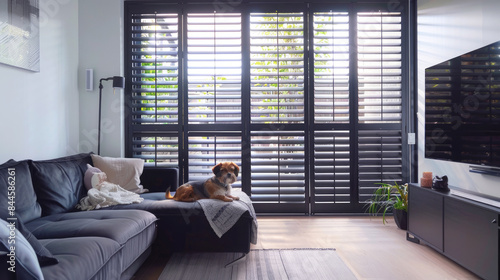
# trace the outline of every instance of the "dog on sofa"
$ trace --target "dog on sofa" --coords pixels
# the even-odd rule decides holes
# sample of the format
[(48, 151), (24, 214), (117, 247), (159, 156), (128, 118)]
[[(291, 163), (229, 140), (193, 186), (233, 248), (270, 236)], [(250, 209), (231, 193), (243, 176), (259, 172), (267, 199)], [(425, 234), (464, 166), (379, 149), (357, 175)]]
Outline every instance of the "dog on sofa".
[(212, 169), (214, 176), (204, 181), (194, 181), (188, 182), (180, 186), (176, 191), (175, 195), (172, 197), (168, 189), (166, 193), (166, 198), (172, 198), (176, 201), (191, 202), (201, 199), (205, 199), (209, 198), (214, 199), (218, 199), (227, 202), (231, 202), (234, 200), (239, 200), (239, 197), (233, 196), (231, 194), (231, 184), (236, 182), (239, 171), (238, 165), (233, 162), (223, 162), (214, 166)]

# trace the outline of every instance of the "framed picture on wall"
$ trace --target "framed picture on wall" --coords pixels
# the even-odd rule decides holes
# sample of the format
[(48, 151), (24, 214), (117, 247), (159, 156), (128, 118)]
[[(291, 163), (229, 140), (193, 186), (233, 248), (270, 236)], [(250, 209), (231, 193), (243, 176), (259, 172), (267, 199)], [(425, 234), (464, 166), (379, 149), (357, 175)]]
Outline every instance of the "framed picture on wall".
[(1, 63), (37, 72), (40, 71), (40, 49), (39, 26), (39, 0), (0, 0), (0, 63)]

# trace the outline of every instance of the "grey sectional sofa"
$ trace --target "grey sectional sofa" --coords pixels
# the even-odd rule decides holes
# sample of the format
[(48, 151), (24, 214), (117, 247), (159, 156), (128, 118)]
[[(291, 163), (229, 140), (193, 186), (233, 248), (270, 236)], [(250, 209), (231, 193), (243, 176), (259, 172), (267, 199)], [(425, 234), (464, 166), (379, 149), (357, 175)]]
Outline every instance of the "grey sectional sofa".
[[(248, 253), (250, 249), (250, 233), (253, 217), (246, 213), (239, 220), (222, 238), (218, 238), (211, 228), (198, 203), (187, 203), (164, 199), (164, 190), (166, 181), (172, 181), (174, 186), (178, 186), (177, 171), (170, 169), (145, 169), (142, 179), (145, 188), (160, 191), (142, 194), (145, 200), (139, 204), (119, 205), (92, 211), (80, 211), (75, 209), (75, 205), (87, 194), (83, 182), (87, 164), (92, 164), (91, 154), (79, 154), (51, 160), (38, 161), (28, 160), (18, 161), (10, 160), (0, 166), (0, 279), (10, 279), (14, 274), (8, 270), (12, 256), (10, 240), (15, 236), (15, 262), (17, 279), (130, 279), (148, 257), (154, 244), (163, 252), (182, 251), (226, 251)], [(17, 229), (13, 230), (8, 224), (15, 224)]]

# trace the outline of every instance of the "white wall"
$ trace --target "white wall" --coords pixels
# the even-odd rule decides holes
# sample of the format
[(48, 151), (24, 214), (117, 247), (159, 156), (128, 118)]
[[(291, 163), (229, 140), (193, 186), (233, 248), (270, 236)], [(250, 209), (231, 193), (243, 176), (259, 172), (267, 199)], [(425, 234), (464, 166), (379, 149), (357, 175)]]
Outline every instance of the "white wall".
[(41, 0), (40, 5), (40, 72), (34, 72), (0, 64), (0, 139), (0, 164), (11, 158), (18, 160), (27, 159), (47, 159), (77, 153), (79, 149), (79, 102), (77, 84), (78, 46), (78, 0)]
[[(79, 67), (78, 67), (80, 99), (80, 152), (97, 152), (97, 131), (98, 125), (99, 79), (115, 76), (123, 76), (123, 0), (85, 0), (79, 2)], [(112, 81), (103, 81), (102, 105), (101, 140), (101, 155), (106, 156), (120, 157), (124, 155), (124, 132), (123, 109), (123, 91), (118, 89), (113, 95)], [(91, 93), (85, 90), (85, 69), (94, 69), (94, 89)]]
[(418, 122), (419, 156), (419, 179), (423, 171), (431, 171), (436, 175), (448, 175), (450, 185), (473, 191), (495, 196), (500, 198), (500, 185), (498, 177), (469, 173), (468, 164), (452, 163), (428, 159), (424, 159), (424, 121), (425, 111), (424, 106), (425, 98), (424, 81), (426, 68), (467, 52), (500, 40), (500, 0), (477, 0), (473, 1), (467, 0), (417, 0), (418, 10), (418, 110), (419, 118)]

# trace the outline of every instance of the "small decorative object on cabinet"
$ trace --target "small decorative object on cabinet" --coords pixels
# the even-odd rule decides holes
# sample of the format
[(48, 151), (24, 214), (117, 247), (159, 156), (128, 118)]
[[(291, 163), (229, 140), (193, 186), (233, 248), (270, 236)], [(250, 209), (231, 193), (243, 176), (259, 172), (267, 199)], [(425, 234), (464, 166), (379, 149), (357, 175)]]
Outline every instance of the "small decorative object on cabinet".
[(432, 177), (432, 172), (423, 172), (423, 177), (421, 179), (421, 185), (422, 187), (426, 187), (428, 188), (432, 187), (433, 180)]
[(398, 227), (398, 228), (406, 230), (407, 228), (408, 187), (408, 184), (400, 185), (396, 183), (393, 185), (385, 183), (376, 183), (381, 185), (374, 193), (372, 197), (368, 202), (368, 212), (374, 215), (382, 213), (383, 218), (383, 222), (385, 225), (386, 221), (385, 217), (387, 212), (388, 211), (393, 211), (395, 221)]
[(441, 177), (437, 176), (434, 178), (432, 186), (432, 189), (443, 192), (449, 192), (450, 190), (448, 186), (448, 178), (446, 175)]

